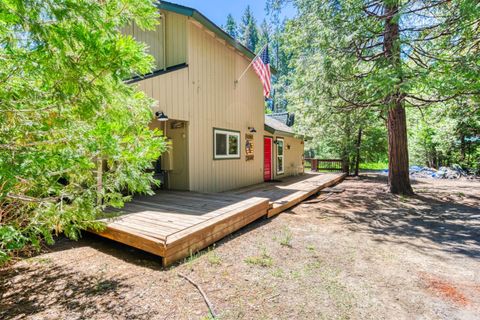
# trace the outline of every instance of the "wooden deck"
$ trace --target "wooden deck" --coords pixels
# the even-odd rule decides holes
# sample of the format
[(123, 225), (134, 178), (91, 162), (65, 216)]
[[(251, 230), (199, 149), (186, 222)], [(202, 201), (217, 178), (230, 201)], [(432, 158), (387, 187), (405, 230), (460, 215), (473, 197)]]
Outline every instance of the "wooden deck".
[(157, 255), (161, 256), (163, 265), (167, 266), (176, 261), (204, 248), (263, 216), (271, 217), (297, 204), (322, 189), (333, 185), (343, 180), (344, 174), (306, 174), (302, 176), (285, 178), (282, 182), (265, 183), (224, 193), (204, 194), (190, 192), (162, 191), (153, 196), (143, 196), (137, 197), (123, 209), (116, 218), (103, 219), (107, 224), (106, 230), (97, 234), (102, 236)]
[(271, 206), (267, 213), (268, 218), (274, 216), (297, 204), (318, 192), (322, 189), (332, 186), (339, 183), (345, 178), (346, 174), (340, 173), (317, 174), (311, 173), (307, 173), (301, 176), (284, 178), (281, 182), (269, 182), (240, 189), (229, 193), (236, 195), (247, 196), (255, 196), (269, 199)]

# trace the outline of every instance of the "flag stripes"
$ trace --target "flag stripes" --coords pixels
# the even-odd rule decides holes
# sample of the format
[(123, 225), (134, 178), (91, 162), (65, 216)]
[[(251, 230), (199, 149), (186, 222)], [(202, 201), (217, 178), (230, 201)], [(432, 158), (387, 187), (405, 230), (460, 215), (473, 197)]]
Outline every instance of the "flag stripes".
[(268, 45), (266, 45), (262, 51), (255, 59), (252, 64), (255, 71), (259, 77), (263, 85), (264, 96), (269, 99), (271, 91), (271, 80), (270, 61), (268, 49)]

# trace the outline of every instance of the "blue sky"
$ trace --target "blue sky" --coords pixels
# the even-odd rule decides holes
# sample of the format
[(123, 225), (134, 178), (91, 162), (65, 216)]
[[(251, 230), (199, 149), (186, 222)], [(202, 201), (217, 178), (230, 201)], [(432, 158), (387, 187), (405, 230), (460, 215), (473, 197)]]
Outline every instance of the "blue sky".
[[(224, 25), (228, 14), (231, 13), (237, 22), (240, 20), (241, 16), (247, 5), (250, 5), (259, 24), (262, 22), (265, 17), (265, 0), (168, 0), (168, 1), (197, 9), (215, 23), (220, 26)], [(290, 7), (285, 9), (283, 15), (290, 17), (294, 15), (294, 9)]]

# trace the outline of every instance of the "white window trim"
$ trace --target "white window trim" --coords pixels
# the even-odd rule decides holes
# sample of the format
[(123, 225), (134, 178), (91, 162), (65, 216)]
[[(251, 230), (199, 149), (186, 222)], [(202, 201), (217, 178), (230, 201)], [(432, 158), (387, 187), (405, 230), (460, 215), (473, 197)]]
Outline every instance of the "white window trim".
[[(284, 162), (285, 156), (285, 143), (283, 138), (276, 138), (277, 143), (276, 144), (276, 170), (277, 174), (284, 174), (285, 170), (285, 160)], [(283, 166), (282, 170), (280, 171), (278, 167), (278, 159), (281, 158), (282, 158), (282, 162)], [(282, 155), (279, 155), (278, 149), (279, 151), (279, 146), (278, 141), (282, 141)]]
[[(214, 138), (214, 143), (213, 147), (214, 155), (214, 159), (239, 159), (240, 157), (241, 142), (240, 137), (240, 132), (236, 131), (231, 131), (227, 130), (217, 129), (214, 128), (213, 132)], [(216, 143), (217, 133), (224, 134), (227, 136), (226, 140), (227, 146), (226, 144), (227, 154), (229, 151), (229, 144), (230, 142), (228, 137), (233, 136), (237, 137), (238, 141), (237, 153), (235, 154), (219, 155), (216, 154)]]

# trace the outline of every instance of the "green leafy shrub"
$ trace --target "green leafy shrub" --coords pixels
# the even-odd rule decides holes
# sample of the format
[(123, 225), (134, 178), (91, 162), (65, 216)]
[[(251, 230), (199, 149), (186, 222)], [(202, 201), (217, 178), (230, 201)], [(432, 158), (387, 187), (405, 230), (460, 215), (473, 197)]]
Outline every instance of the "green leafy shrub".
[[(28, 246), (38, 248), (42, 240), (52, 244), (54, 234), (63, 233), (70, 238), (77, 239), (81, 231), (88, 228), (99, 229), (103, 226), (95, 221), (100, 213), (108, 206), (121, 207), (134, 192), (149, 193), (155, 181), (146, 170), (165, 148), (165, 142), (158, 131), (149, 130), (147, 126), (153, 117), (151, 108), (155, 102), (133, 87), (123, 81), (135, 74), (149, 73), (153, 66), (153, 58), (146, 53), (146, 47), (133, 39), (120, 33), (121, 28), (134, 22), (141, 28), (154, 29), (158, 14), (153, 0), (59, 1), (28, 1), (10, 0), (0, 2), (0, 252), (0, 262), (6, 261), (12, 254)], [(105, 169), (99, 181), (97, 170), (100, 166)]]

